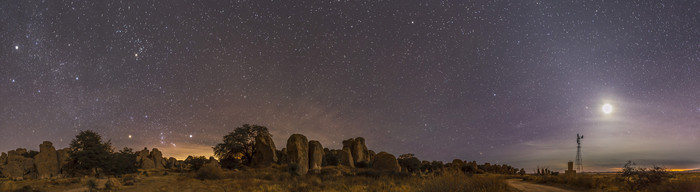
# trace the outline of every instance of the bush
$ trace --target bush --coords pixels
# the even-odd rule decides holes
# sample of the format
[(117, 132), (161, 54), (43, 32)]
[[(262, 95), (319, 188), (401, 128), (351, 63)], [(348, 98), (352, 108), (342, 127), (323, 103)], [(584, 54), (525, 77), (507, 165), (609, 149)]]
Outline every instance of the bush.
[(215, 180), (223, 178), (223, 170), (215, 164), (211, 163), (210, 163), (203, 165), (197, 172), (197, 178), (203, 180)]
[(623, 167), (622, 171), (620, 173), (618, 180), (623, 181), (625, 189), (632, 191), (636, 191), (647, 188), (653, 185), (658, 185), (672, 177), (670, 173), (663, 168), (658, 166), (653, 166), (652, 168), (648, 168), (634, 167), (635, 163), (628, 161)]

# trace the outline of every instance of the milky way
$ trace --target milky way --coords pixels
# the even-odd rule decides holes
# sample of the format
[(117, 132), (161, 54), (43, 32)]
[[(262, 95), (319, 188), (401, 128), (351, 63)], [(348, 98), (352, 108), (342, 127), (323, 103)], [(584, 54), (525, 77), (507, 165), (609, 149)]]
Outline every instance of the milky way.
[[(277, 146), (283, 146), (290, 134), (300, 133), (331, 148), (339, 148), (343, 139), (362, 136), (370, 149), (398, 154), (415, 153), (420, 159), (450, 161), (455, 158), (509, 164), (530, 170), (537, 166), (563, 168), (566, 162), (575, 158), (575, 134), (587, 135), (583, 143), (584, 166), (591, 170), (608, 170), (622, 165), (626, 160), (665, 165), (672, 168), (700, 168), (700, 53), (700, 4), (696, 1), (400, 1), (325, 1), (208, 1), (204, 2), (160, 1), (3, 1), (0, 8), (0, 152), (22, 147), (36, 150), (41, 141), (50, 140), (59, 148), (66, 147), (80, 130), (92, 129), (111, 141), (115, 147), (158, 148), (167, 156), (212, 155), (211, 147), (222, 140), (222, 136), (244, 123), (265, 125), (270, 129)], [(607, 102), (616, 108), (607, 115), (600, 109)]]

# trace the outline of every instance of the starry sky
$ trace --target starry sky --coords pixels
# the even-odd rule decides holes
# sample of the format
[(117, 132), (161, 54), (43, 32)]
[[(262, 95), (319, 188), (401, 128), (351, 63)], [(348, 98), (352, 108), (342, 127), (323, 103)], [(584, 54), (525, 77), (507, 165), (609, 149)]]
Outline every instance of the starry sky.
[[(700, 57), (700, 4), (696, 1), (561, 1), (373, 1), (322, 0), (318, 1), (121, 1), (1, 1), (0, 9), (0, 152), (22, 147), (37, 150), (42, 140), (52, 141), (57, 148), (65, 148), (80, 130), (94, 129), (116, 147), (159, 148), (165, 156), (212, 155), (211, 147), (220, 142), (223, 136), (244, 123), (268, 126), (279, 149), (291, 134), (300, 133), (330, 148), (340, 148), (342, 139), (363, 136), (370, 149), (396, 154), (413, 153), (422, 160), (450, 161), (456, 158), (481, 162), (505, 163), (531, 171), (540, 166), (563, 171), (567, 161), (576, 159), (576, 133), (585, 135), (582, 145), (584, 168), (589, 171), (608, 171), (620, 167), (628, 160), (676, 169), (700, 169)], [(601, 109), (606, 102), (613, 106), (613, 111), (606, 115)]]

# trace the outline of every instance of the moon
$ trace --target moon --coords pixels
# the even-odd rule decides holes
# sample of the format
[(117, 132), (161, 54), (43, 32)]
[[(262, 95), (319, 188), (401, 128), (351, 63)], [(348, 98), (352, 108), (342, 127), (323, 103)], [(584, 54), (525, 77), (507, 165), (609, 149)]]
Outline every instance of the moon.
[(613, 109), (613, 106), (611, 104), (607, 103), (603, 105), (602, 108), (603, 113), (608, 114), (612, 113)]

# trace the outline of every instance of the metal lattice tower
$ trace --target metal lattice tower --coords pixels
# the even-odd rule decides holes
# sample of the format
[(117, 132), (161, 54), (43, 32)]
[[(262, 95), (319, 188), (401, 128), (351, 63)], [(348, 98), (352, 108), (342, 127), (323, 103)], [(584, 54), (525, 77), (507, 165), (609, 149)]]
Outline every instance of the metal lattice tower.
[(581, 140), (583, 139), (583, 135), (581, 135), (577, 134), (577, 152), (575, 164), (575, 170), (576, 168), (577, 172), (582, 173), (583, 171), (583, 167), (581, 153)]

